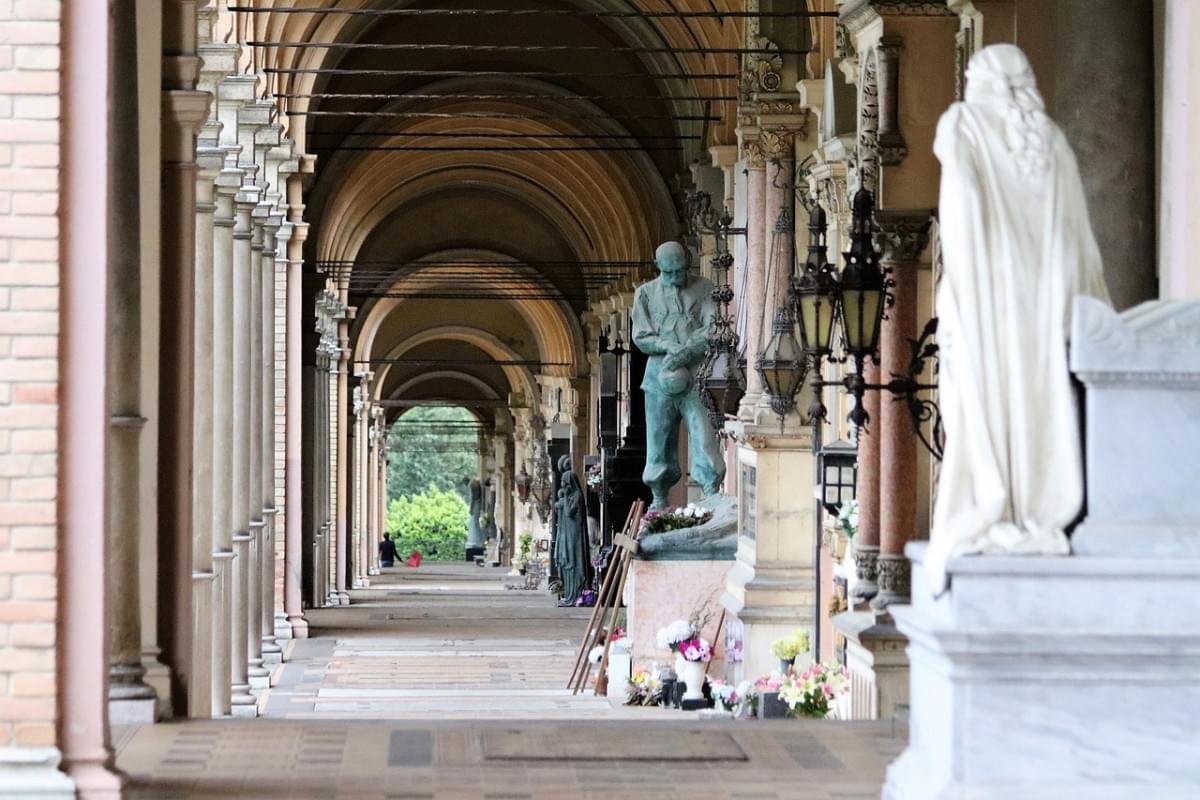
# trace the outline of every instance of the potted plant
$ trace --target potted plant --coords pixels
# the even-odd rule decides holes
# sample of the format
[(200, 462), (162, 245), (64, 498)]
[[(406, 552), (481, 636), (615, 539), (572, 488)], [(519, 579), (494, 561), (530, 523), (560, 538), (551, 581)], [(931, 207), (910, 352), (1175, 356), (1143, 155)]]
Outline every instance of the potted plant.
[(530, 533), (521, 533), (518, 538), (518, 550), (513, 562), (521, 575), (525, 574), (532, 550), (532, 542), (533, 538)]
[(790, 635), (778, 638), (772, 643), (771, 648), (773, 655), (780, 659), (781, 671), (784, 675), (788, 674), (792, 667), (796, 658), (802, 653), (808, 652), (809, 642), (807, 632), (798, 629)]

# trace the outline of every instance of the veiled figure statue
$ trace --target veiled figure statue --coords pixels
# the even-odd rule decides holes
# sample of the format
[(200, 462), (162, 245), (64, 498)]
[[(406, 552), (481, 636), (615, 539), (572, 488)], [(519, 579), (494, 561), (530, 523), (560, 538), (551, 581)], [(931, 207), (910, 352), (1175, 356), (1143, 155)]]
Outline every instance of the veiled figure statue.
[(1079, 293), (1108, 301), (1099, 250), (1092, 231), (1076, 160), (1062, 132), (1047, 115), (1030, 65), (1020, 48), (995, 44), (979, 51), (969, 62), (965, 101), (952, 105), (939, 122), (934, 149), (942, 165), (939, 223), (945, 267), (937, 292), (941, 357), (939, 392), (947, 439), (925, 565), (938, 591), (945, 586), (947, 560), (967, 553), (1066, 554), (1070, 550), (1065, 531), (1081, 511), (1083, 480), (1078, 411), (1068, 369), (1067, 346), (1072, 298)]
[(559, 460), (560, 484), (559, 497), (555, 504), (557, 525), (556, 530), (554, 559), (562, 584), (559, 606), (573, 605), (593, 579), (588, 534), (586, 499), (580, 481), (571, 469), (571, 459), (563, 455)]
[(481, 516), (483, 509), (483, 491), (481, 483), (478, 479), (471, 479), (469, 486), (469, 493), (470, 501), (469, 510), (468, 533), (466, 544), (466, 548), (479, 548), (483, 546), (484, 538), (484, 532), (481, 523)]

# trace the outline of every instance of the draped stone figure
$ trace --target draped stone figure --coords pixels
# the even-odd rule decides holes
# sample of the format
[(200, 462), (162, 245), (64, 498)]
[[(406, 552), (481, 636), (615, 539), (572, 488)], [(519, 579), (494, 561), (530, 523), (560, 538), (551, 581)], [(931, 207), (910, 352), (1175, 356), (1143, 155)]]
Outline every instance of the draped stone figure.
[(952, 105), (939, 122), (934, 149), (942, 165), (939, 218), (945, 267), (937, 292), (941, 354), (939, 392), (947, 439), (925, 565), (938, 590), (944, 587), (946, 561), (967, 553), (1064, 554), (1070, 551), (1064, 530), (1079, 515), (1083, 494), (1079, 417), (1068, 370), (1067, 345), (1072, 297), (1084, 293), (1107, 301), (1099, 250), (1092, 231), (1075, 157), (1059, 128), (1048, 118), (1028, 60), (1015, 45), (993, 45), (978, 52), (968, 65), (965, 101)]
[(653, 509), (666, 508), (668, 491), (683, 477), (678, 459), (678, 438), (681, 421), (687, 427), (691, 475), (709, 497), (718, 493), (725, 477), (725, 464), (709, 417), (701, 402), (695, 374), (702, 361), (716, 313), (712, 283), (706, 279), (688, 274), (686, 250), (674, 241), (660, 245), (654, 254), (659, 277), (636, 288), (632, 316), (632, 334), (635, 345), (649, 357), (642, 385), (645, 397), (647, 452), (642, 482), (653, 491)]
[(592, 575), (585, 495), (580, 481), (571, 469), (571, 459), (563, 455), (559, 460), (560, 484), (559, 497), (555, 504), (557, 525), (554, 558), (562, 584), (559, 605), (573, 605), (585, 589), (591, 585)]
[(483, 490), (480, 481), (472, 478), (469, 485), (469, 494), (470, 498), (468, 535), (466, 545), (468, 551), (483, 547), (484, 533), (480, 518), (483, 507)]

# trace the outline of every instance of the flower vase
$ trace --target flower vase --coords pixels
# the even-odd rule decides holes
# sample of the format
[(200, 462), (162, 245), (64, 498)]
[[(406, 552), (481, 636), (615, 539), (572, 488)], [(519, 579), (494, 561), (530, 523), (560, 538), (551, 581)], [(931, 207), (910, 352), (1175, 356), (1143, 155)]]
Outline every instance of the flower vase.
[(703, 688), (705, 680), (705, 674), (704, 663), (699, 661), (684, 661), (683, 662), (683, 669), (679, 676), (685, 681), (687, 688), (683, 700), (698, 700), (703, 698)]
[(688, 663), (681, 653), (677, 652), (675, 653), (674, 671), (677, 679), (682, 681), (684, 673), (685, 665)]
[(794, 659), (780, 659), (780, 671), (782, 675), (786, 676), (792, 668)]

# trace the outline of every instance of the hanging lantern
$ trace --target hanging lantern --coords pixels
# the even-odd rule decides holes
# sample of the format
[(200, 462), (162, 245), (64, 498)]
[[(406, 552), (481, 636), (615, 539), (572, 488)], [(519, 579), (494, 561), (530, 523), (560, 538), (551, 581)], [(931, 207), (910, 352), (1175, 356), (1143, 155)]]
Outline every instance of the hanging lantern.
[(732, 288), (728, 284), (728, 275), (734, 259), (728, 250), (727, 229), (732, 220), (727, 214), (721, 218), (716, 237), (716, 252), (712, 260), (715, 285), (713, 298), (719, 309), (706, 345), (705, 357), (697, 376), (703, 404), (708, 411), (715, 428), (722, 429), (726, 416), (736, 415), (746, 388), (745, 374), (738, 356), (738, 339), (728, 307), (733, 298)]
[(838, 285), (833, 265), (828, 262), (826, 255), (826, 214), (818, 204), (810, 216), (808, 256), (801, 276), (794, 284), (801, 344), (806, 354), (818, 358), (830, 355), (837, 305)]
[(796, 396), (804, 380), (807, 365), (805, 356), (793, 332), (795, 325), (791, 309), (791, 297), (778, 311), (775, 318), (772, 335), (758, 361), (758, 370), (770, 398), (772, 410), (782, 418), (794, 408)]
[(847, 353), (858, 362), (869, 356), (873, 357), (877, 351), (887, 292), (887, 280), (872, 242), (873, 196), (864, 189), (859, 189), (853, 200), (850, 250), (844, 254), (846, 263), (839, 280), (839, 302)]

